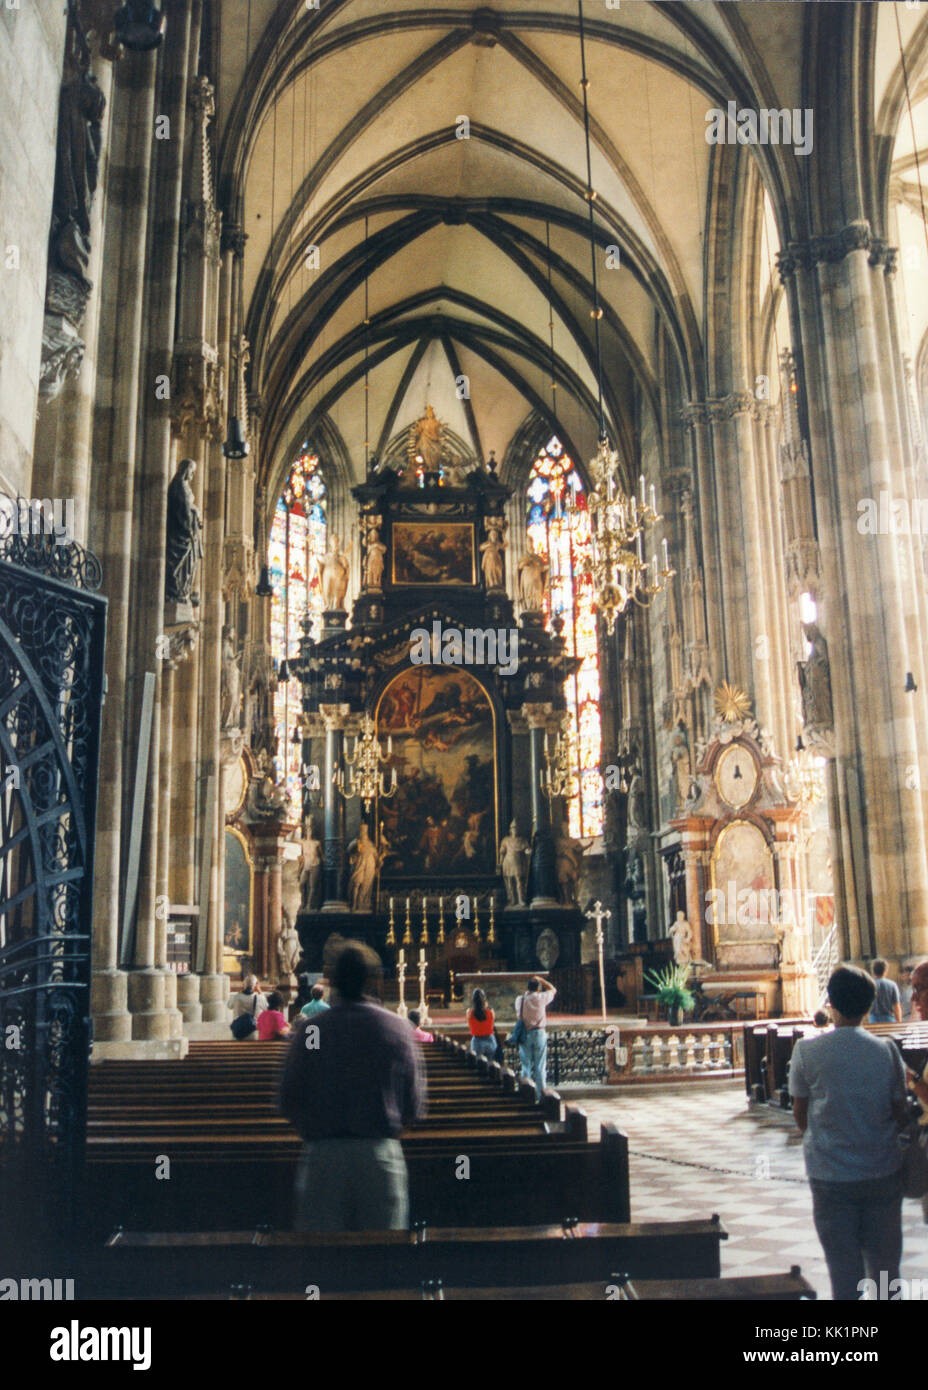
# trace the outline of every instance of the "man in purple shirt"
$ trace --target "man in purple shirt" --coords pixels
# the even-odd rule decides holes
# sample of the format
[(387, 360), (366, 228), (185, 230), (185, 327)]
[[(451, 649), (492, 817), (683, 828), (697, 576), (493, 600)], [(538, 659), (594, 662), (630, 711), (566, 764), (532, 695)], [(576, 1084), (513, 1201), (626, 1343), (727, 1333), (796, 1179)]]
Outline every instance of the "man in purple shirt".
[(373, 951), (359, 942), (348, 942), (341, 950), (331, 975), (336, 998), (327, 1013), (297, 1020), (281, 1083), (280, 1108), (306, 1141), (296, 1174), (295, 1230), (330, 1231), (403, 1229), (408, 1226), (408, 1176), (399, 1136), (404, 1128), (424, 1114), (426, 1085), (417, 1047), (408, 1025), (363, 992), (382, 963)]

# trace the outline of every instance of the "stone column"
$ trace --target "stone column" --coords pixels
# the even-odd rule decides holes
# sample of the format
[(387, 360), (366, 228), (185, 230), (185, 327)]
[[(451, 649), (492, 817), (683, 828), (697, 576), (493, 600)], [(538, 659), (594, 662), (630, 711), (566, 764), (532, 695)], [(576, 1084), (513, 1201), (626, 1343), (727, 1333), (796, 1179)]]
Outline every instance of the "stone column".
[(545, 767), (545, 737), (552, 710), (550, 704), (524, 704), (523, 711), (529, 731), (532, 825), (532, 842), (529, 869), (527, 897), (533, 909), (558, 907), (556, 864), (556, 853), (549, 805), (542, 788), (542, 773)]
[(835, 235), (792, 246), (779, 258), (802, 345), (818, 530), (823, 565), (822, 629), (828, 640), (839, 785), (847, 799), (852, 861), (839, 866), (846, 880), (854, 876), (867, 890), (855, 896), (861, 931), (848, 924), (865, 947), (893, 955), (928, 951), (928, 857), (925, 834), (925, 792), (911, 785), (919, 760), (920, 731), (928, 722), (924, 678), (915, 694), (904, 692), (905, 674), (913, 668), (911, 586), (897, 535), (865, 534), (858, 527), (862, 499), (905, 495), (904, 469), (894, 449), (892, 419), (898, 416), (891, 375), (882, 364), (897, 351), (884, 310), (884, 274), (891, 269), (893, 255), (864, 222), (855, 222)]
[(350, 708), (344, 704), (319, 706), (325, 727), (324, 824), (323, 840), (324, 852), (322, 912), (348, 912), (349, 906), (344, 897), (345, 857), (344, 800), (336, 785), (336, 777), (342, 766), (344, 731)]
[(693, 932), (693, 957), (715, 963), (715, 926), (706, 923), (706, 907), (710, 856), (707, 846), (708, 829), (711, 823), (700, 818), (694, 817), (671, 823), (680, 830), (681, 838), (680, 850), (685, 870), (686, 915)]
[(126, 695), (126, 652), (128, 639), (138, 393), (142, 335), (147, 221), (153, 141), (156, 60), (152, 54), (130, 54), (117, 65), (112, 101), (111, 146), (107, 177), (104, 261), (110, 273), (101, 277), (101, 307), (94, 410), (93, 456), (108, 463), (95, 478), (90, 501), (89, 541), (103, 563), (103, 590), (108, 600), (106, 667), (108, 690), (103, 709), (99, 781), (105, 793), (98, 798), (95, 859), (94, 968), (91, 995), (96, 1057), (107, 1043), (122, 1044), (131, 1037), (131, 1021), (127, 1008), (127, 975), (118, 968), (123, 895), (121, 875), (123, 819), (131, 799), (134, 771), (131, 759), (125, 756), (123, 717)]
[(282, 867), (284, 846), (295, 827), (291, 824), (274, 821), (251, 824), (256, 853), (255, 867), (257, 891), (257, 873), (261, 874), (262, 880), (260, 896), (256, 890), (255, 899), (256, 910), (254, 928), (257, 936), (260, 928), (261, 952), (256, 954), (255, 972), (260, 974), (263, 981), (275, 986), (280, 973), (277, 951), (277, 943), (282, 927)]

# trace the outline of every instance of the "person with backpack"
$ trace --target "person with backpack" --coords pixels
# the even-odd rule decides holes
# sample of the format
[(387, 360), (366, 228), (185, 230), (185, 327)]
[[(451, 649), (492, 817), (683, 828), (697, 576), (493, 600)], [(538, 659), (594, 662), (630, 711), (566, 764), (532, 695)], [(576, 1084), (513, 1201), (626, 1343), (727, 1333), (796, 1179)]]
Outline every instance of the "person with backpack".
[(260, 991), (260, 983), (255, 975), (251, 974), (245, 977), (242, 990), (230, 996), (226, 1005), (234, 1012), (230, 1027), (234, 1038), (241, 1040), (255, 1036), (257, 1027), (257, 1018), (268, 1006), (267, 998)]

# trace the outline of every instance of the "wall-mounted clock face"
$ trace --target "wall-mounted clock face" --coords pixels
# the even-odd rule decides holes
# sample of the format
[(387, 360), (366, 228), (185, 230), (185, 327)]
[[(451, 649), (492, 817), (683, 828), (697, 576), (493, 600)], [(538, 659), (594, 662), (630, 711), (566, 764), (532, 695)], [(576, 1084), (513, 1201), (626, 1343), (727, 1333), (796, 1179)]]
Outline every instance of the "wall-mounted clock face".
[(714, 776), (716, 788), (721, 798), (734, 809), (738, 809), (746, 805), (753, 797), (757, 786), (758, 774), (757, 764), (749, 752), (739, 744), (733, 744), (724, 750), (717, 761)]

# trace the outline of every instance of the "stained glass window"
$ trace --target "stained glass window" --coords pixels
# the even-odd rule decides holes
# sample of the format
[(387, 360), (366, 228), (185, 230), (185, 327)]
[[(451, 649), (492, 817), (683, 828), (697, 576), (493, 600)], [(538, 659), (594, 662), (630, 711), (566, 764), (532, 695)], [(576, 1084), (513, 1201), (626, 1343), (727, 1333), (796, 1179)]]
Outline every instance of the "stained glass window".
[[(307, 609), (314, 619), (313, 636), (318, 636), (323, 605), (316, 560), (326, 549), (326, 490), (317, 456), (304, 449), (294, 462), (275, 511), (271, 529), (268, 558), (273, 595), (271, 601), (271, 651), (277, 663), (297, 659), (302, 632), (300, 624)], [(288, 681), (279, 685), (275, 695), (275, 717), (278, 742), (278, 776), (283, 773), (290, 797), (291, 813), (298, 821), (301, 815), (301, 794), (300, 773), (301, 743), (292, 739), (301, 722), (301, 686), (294, 673)]]
[[(601, 743), (600, 684), (596, 618), (590, 564), (590, 520), (582, 479), (557, 438), (553, 436), (535, 460), (527, 493), (528, 546), (548, 559), (550, 582), (546, 603), (548, 626), (557, 614), (564, 620), (563, 634), (568, 654), (581, 659), (579, 669), (565, 683), (565, 699), (570, 718), (571, 761), (576, 775), (574, 793), (567, 802), (570, 835), (578, 838), (602, 834), (603, 827), (603, 791), (600, 773)], [(574, 505), (567, 511), (572, 496)]]

